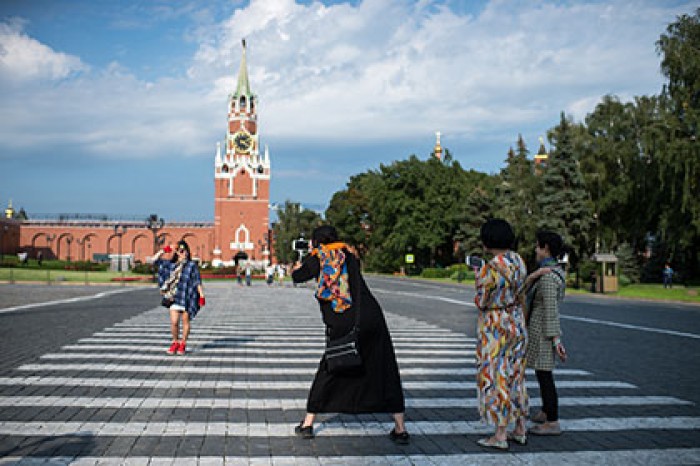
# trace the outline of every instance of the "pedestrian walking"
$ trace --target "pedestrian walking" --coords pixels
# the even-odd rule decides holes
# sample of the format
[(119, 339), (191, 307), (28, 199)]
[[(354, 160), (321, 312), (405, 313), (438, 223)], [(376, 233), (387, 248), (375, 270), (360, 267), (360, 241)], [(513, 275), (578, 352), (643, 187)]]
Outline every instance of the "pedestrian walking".
[[(198, 266), (191, 258), (190, 248), (185, 241), (181, 240), (174, 246), (170, 245), (157, 252), (154, 258), (154, 263), (158, 269), (158, 282), (162, 296), (162, 305), (168, 308), (170, 312), (172, 342), (166, 353), (182, 355), (186, 354), (186, 346), (191, 327), (191, 320), (194, 319), (201, 307), (205, 305), (205, 299)], [(162, 255), (172, 255), (170, 259), (163, 259)], [(182, 336), (180, 339), (180, 322), (182, 327)]]
[(271, 265), (273, 264), (268, 264), (266, 267), (265, 271), (266, 275), (266, 282), (268, 286), (271, 286), (274, 280), (274, 276), (275, 268)]
[(281, 264), (277, 264), (277, 268), (278, 285), (283, 287), (283, 284), (286, 274), (285, 266)]
[[(482, 225), (480, 235), (486, 252), (493, 254), (493, 258), (481, 267), (476, 277), (476, 290), (475, 303), (478, 309), (476, 358), (477, 362), (477, 382), (479, 411), (482, 421), (496, 426), (494, 435), (477, 441), (481, 447), (505, 450), (509, 449), (508, 438), (520, 444), (526, 444), (526, 426), (525, 421), (528, 409), (528, 400), (525, 384), (525, 357), (527, 338), (524, 313), (518, 297), (518, 291), (526, 278), (526, 267), (521, 257), (511, 249), (516, 237), (509, 223), (500, 219), (492, 219)], [(516, 422), (515, 430), (508, 434), (507, 429), (510, 422)]]
[[(295, 427), (295, 433), (304, 438), (313, 438), (313, 422), (318, 413), (347, 413), (354, 414), (377, 413), (392, 413), (395, 425), (389, 434), (391, 440), (399, 444), (408, 444), (410, 440), (404, 421), (404, 396), (393, 345), (381, 307), (368, 288), (360, 272), (359, 261), (343, 242), (339, 242), (337, 232), (333, 226), (320, 226), (312, 234), (313, 251), (292, 274), (293, 282), (298, 283), (314, 279), (318, 281), (316, 294), (329, 342), (346, 337), (354, 331), (359, 331), (357, 342), (362, 363), (361, 368), (346, 372), (335, 372), (326, 355), (321, 359), (307, 400), (307, 414), (300, 424)], [(357, 318), (361, 323), (355, 328)]]
[(246, 263), (245, 270), (245, 276), (246, 286), (251, 286), (252, 282), (252, 268), (250, 264), (251, 263)]
[(565, 294), (566, 280), (565, 272), (558, 261), (564, 255), (564, 242), (559, 234), (548, 231), (541, 231), (536, 234), (535, 254), (539, 265), (539, 269), (527, 278), (522, 290), (526, 294), (527, 310), (528, 345), (526, 354), (527, 366), (535, 370), (542, 401), (542, 409), (530, 419), (539, 424), (529, 429), (531, 435), (561, 435), (561, 430), (558, 415), (558, 397), (553, 376), (556, 356), (564, 363), (567, 356), (565, 348), (561, 340), (562, 334), (560, 323), (559, 308)]
[(664, 288), (672, 288), (672, 283), (673, 279), (674, 271), (671, 266), (670, 263), (667, 262), (664, 267), (662, 274), (663, 274), (663, 284)]

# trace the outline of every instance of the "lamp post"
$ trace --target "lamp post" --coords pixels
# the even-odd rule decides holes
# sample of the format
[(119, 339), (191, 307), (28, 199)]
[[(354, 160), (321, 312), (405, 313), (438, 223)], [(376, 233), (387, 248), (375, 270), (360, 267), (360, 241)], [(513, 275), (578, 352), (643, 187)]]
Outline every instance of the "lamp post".
[(120, 224), (115, 224), (114, 229), (115, 235), (119, 237), (118, 244), (118, 271), (122, 273), (122, 236), (127, 232), (127, 227)]
[[(158, 232), (165, 224), (163, 218), (159, 218), (157, 214), (151, 214), (146, 220), (146, 227), (153, 232), (153, 254), (155, 255), (159, 245)], [(153, 281), (157, 283), (157, 270), (154, 265), (154, 272)]]
[(86, 257), (85, 247), (86, 241), (89, 246), (89, 237), (82, 238), (78, 238), (76, 241), (81, 251), (81, 259), (84, 263), (83, 265), (84, 269), (85, 281), (85, 285), (89, 284), (88, 283), (88, 272), (89, 266), (87, 262)]
[(9, 229), (8, 225), (3, 225), (0, 229), (0, 261), (1, 263), (4, 259), (4, 242), (6, 234)]
[(70, 262), (71, 260), (71, 244), (73, 240), (74, 239), (72, 235), (68, 235), (66, 238), (66, 242), (68, 247), (67, 257), (67, 261)]
[(52, 242), (56, 237), (56, 235), (54, 234), (47, 234), (46, 237), (49, 249), (49, 253), (53, 254), (52, 249), (52, 245), (51, 247)]
[(155, 254), (158, 248), (158, 243), (157, 232), (164, 227), (165, 223), (163, 219), (158, 217), (157, 214), (151, 214), (146, 220), (146, 227), (153, 232), (153, 254)]

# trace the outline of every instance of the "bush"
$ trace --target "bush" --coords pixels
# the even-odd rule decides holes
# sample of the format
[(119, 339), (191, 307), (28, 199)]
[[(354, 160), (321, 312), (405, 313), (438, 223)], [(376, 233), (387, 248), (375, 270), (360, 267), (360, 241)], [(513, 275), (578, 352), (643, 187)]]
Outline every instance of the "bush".
[(153, 265), (154, 264), (141, 263), (137, 263), (132, 267), (131, 272), (138, 274), (150, 274), (148, 275), (155, 273), (155, 269)]
[(218, 275), (235, 275), (238, 271), (236, 267), (220, 267), (216, 268), (212, 268), (207, 270), (208, 275), (209, 274)]
[(631, 284), (633, 282), (632, 281), (628, 276), (624, 274), (620, 274), (618, 278), (618, 282), (621, 287), (625, 287)]
[(450, 278), (452, 272), (450, 269), (440, 268), (425, 268), (421, 273), (421, 277), (426, 278)]
[(448, 267), (451, 272), (450, 279), (460, 282), (466, 280), (470, 280), (475, 278), (475, 274), (473, 270), (465, 264), (460, 263), (458, 264), (454, 264)]

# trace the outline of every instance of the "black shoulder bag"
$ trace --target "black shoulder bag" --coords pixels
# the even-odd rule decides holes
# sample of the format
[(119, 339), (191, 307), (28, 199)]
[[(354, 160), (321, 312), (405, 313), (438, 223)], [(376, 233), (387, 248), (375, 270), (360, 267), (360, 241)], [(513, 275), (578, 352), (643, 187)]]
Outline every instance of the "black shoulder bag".
[(356, 371), (361, 368), (363, 364), (359, 349), (359, 305), (356, 309), (355, 323), (352, 329), (345, 335), (333, 340), (327, 337), (326, 348), (324, 354), (327, 370), (330, 374), (341, 374)]
[(342, 374), (356, 372), (362, 368), (363, 364), (359, 349), (360, 317), (360, 306), (358, 301), (354, 305), (356, 314), (353, 328), (345, 335), (336, 339), (332, 340), (327, 336), (326, 347), (324, 354), (327, 370), (330, 374)]

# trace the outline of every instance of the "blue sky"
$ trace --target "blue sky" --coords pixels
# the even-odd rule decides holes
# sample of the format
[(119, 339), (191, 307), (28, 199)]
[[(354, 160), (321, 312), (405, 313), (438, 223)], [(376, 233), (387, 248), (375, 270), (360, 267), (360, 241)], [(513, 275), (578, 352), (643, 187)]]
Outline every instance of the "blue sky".
[(676, 15), (694, 12), (694, 1), (473, 1), (403, 0), (325, 1), (266, 0), (262, 1), (4, 0), (0, 3), (0, 202), (26, 208), (29, 213), (101, 213), (139, 216), (154, 212), (173, 220), (211, 220), (213, 216), (213, 166), (216, 144), (225, 134), (227, 96), (234, 88), (241, 53), (240, 38), (247, 38), (251, 88), (259, 95), (260, 140), (269, 146), (272, 163), (272, 202), (291, 200), (324, 207), (334, 192), (343, 188), (351, 175), (415, 154), (424, 158), (431, 152), (437, 130), (442, 132), (442, 142), (465, 167), (495, 173), (502, 167), (506, 152), (521, 132), (532, 152), (563, 110), (580, 121), (605, 94), (615, 94), (623, 100), (659, 92), (663, 83), (654, 43)]

